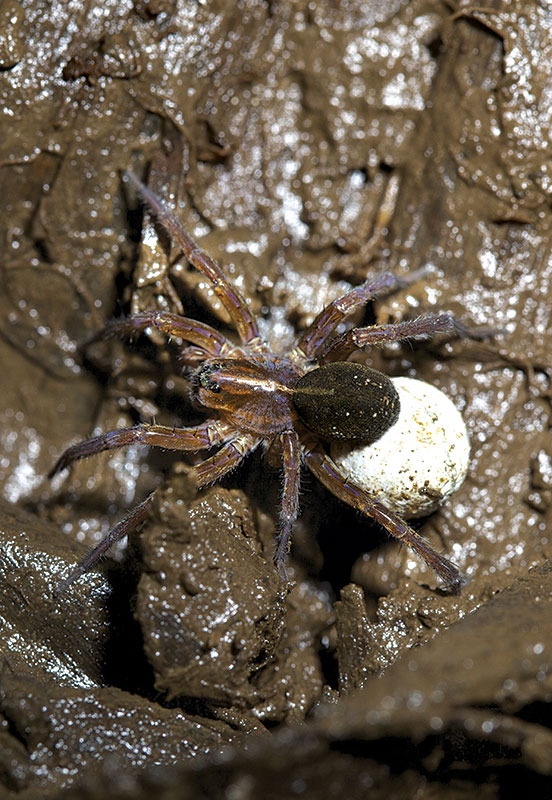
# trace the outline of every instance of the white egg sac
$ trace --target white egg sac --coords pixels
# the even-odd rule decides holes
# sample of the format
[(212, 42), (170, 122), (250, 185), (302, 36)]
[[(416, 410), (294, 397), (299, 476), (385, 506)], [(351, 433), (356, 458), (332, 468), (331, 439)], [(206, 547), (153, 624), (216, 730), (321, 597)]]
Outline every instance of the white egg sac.
[(369, 445), (352, 446), (345, 443), (332, 443), (331, 457), (347, 479), (376, 497), (379, 501), (402, 517), (411, 518), (424, 516), (436, 510), (463, 482), (467, 474), (470, 446), (465, 424), (459, 412), (448, 397), (438, 389), (420, 380), (401, 377), (391, 379), (400, 396), (400, 412), (397, 422), (375, 442)]

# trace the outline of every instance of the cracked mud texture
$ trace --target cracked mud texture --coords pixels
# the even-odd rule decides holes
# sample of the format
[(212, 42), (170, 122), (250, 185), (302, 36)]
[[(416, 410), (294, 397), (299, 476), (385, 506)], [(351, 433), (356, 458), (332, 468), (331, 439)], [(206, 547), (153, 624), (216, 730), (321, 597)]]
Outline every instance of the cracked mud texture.
[[(551, 132), (550, 125), (552, 18), (539, 3), (470, 5), (435, 2), (260, 2), (198, 4), (165, 0), (68, 4), (0, 1), (1, 132), (0, 395), (0, 649), (0, 778), (3, 797), (145, 797), (291, 797), (517, 797), (518, 786), (545, 797), (551, 782), (552, 579), (549, 563), (552, 474), (550, 419)], [(434, 340), (367, 352), (365, 362), (391, 374), (423, 378), (447, 393), (464, 415), (472, 443), (470, 471), (464, 486), (419, 529), (455, 561), (468, 579), (460, 596), (446, 595), (423, 565), (306, 476), (289, 568), (296, 585), (287, 595), (274, 574), (270, 556), (280, 492), (278, 454), (255, 455), (221, 485), (196, 494), (184, 462), (171, 454), (133, 447), (81, 462), (51, 484), (45, 476), (65, 446), (97, 432), (150, 420), (176, 426), (197, 423), (173, 347), (156, 338), (96, 345), (81, 353), (77, 347), (115, 315), (155, 307), (197, 316), (229, 332), (228, 320), (203, 280), (171, 248), (120, 177), (130, 167), (176, 208), (183, 222), (249, 299), (268, 340), (283, 351), (327, 301), (379, 270), (427, 272), (415, 285), (375, 304), (354, 322), (393, 321), (447, 309), (468, 324), (500, 329), (501, 335), (484, 342)], [(54, 600), (51, 589), (108, 526), (158, 484), (163, 485), (148, 521), (116, 555)], [(396, 204), (383, 242), (372, 239), (379, 207), (394, 190)]]

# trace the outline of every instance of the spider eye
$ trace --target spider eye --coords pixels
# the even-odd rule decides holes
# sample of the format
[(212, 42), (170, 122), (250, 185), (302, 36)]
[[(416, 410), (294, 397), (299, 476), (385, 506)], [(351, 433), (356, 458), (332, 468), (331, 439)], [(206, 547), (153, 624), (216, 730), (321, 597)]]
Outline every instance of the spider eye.
[(210, 364), (201, 369), (198, 374), (198, 380), (199, 384), (202, 388), (214, 393), (221, 393), (221, 385), (213, 378), (213, 374), (219, 368), (219, 364)]
[(204, 375), (200, 375), (199, 381), (202, 388), (206, 389), (214, 393), (220, 393), (221, 389), (220, 385), (215, 381), (208, 375), (202, 374)]

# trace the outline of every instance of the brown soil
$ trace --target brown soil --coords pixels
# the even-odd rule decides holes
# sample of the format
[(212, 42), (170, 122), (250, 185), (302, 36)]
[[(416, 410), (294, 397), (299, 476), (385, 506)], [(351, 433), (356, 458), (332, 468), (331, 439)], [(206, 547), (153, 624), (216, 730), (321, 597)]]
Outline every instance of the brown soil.
[[(57, 3), (0, 1), (1, 166), (0, 403), (0, 654), (0, 784), (5, 797), (225, 797), (416, 798), (517, 797), (519, 784), (534, 796), (549, 796), (552, 777), (552, 577), (548, 528), (552, 507), (550, 234), (552, 29), (549, 14), (536, 3), (491, 2), (482, 8), (433, 0), (383, 3), (147, 0)], [(447, 309), (471, 326), (488, 326), (501, 333), (486, 342), (440, 339), (370, 352), (365, 361), (389, 373), (420, 377), (445, 390), (464, 414), (473, 447), (469, 476), (460, 491), (419, 528), (435, 546), (453, 558), (468, 579), (460, 596), (449, 595), (414, 557), (307, 477), (289, 568), (294, 586), (282, 587), (270, 558), (280, 491), (279, 462), (255, 455), (225, 482), (197, 495), (181, 459), (135, 447), (77, 463), (71, 474), (47, 481), (48, 470), (67, 445), (97, 432), (149, 420), (185, 426), (200, 419), (188, 401), (186, 377), (175, 373), (177, 350), (158, 339), (77, 347), (115, 315), (157, 306), (205, 319), (229, 332), (228, 320), (202, 279), (174, 253), (121, 177), (128, 167), (151, 183), (247, 296), (274, 348), (285, 349), (325, 303), (382, 268), (402, 274), (425, 267), (425, 279), (366, 310), (365, 321), (400, 319)], [(55, 600), (51, 589), (110, 524), (161, 483), (153, 512), (129, 546)], [(394, 212), (383, 242), (372, 236), (381, 204), (398, 187)]]

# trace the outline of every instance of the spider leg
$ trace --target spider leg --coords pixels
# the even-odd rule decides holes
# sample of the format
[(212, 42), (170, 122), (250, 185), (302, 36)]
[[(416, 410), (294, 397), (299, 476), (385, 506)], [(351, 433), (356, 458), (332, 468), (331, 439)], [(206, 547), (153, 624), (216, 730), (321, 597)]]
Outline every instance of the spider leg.
[(129, 171), (125, 171), (127, 177), (150, 207), (169, 234), (178, 244), (187, 260), (212, 282), (214, 291), (228, 312), (239, 334), (242, 343), (249, 343), (256, 339), (260, 338), (257, 322), (250, 310), (245, 300), (226, 278), (217, 262), (201, 249), (191, 236), (187, 233), (179, 220), (156, 195), (152, 192), (135, 176)]
[(487, 328), (471, 329), (457, 320), (449, 313), (440, 313), (398, 323), (385, 325), (379, 325), (357, 328), (347, 331), (333, 341), (321, 354), (320, 361), (324, 363), (329, 361), (344, 360), (355, 350), (364, 346), (403, 340), (418, 336), (431, 336), (437, 333), (454, 333), (459, 336), (480, 339), (487, 337), (497, 332)]
[(285, 431), (280, 437), (283, 447), (284, 482), (280, 514), (280, 526), (277, 546), (274, 557), (274, 562), (283, 580), (287, 580), (284, 564), (285, 557), (288, 552), (293, 525), (297, 517), (299, 501), (300, 473), (301, 463), (301, 447), (299, 437), (295, 431)]
[[(85, 556), (63, 581), (54, 588), (54, 596), (59, 596), (75, 581), (92, 568), (104, 555), (112, 545), (132, 532), (146, 517), (152, 505), (155, 494), (155, 490), (141, 503), (124, 516), (89, 553)], [(225, 445), (212, 457), (207, 459), (195, 468), (199, 488), (217, 480), (237, 466), (243, 458), (259, 444), (262, 439), (246, 434), (241, 434), (233, 442), (229, 442)]]
[(148, 327), (154, 327), (170, 337), (176, 337), (192, 343), (201, 348), (209, 356), (219, 356), (223, 349), (231, 346), (229, 341), (221, 334), (209, 325), (168, 312), (156, 311), (145, 311), (132, 316), (111, 321), (101, 330), (86, 341), (86, 345), (102, 339), (129, 336), (145, 331)]
[(97, 546), (88, 553), (83, 558), (64, 580), (57, 584), (53, 591), (54, 596), (57, 597), (66, 591), (69, 586), (92, 568), (102, 558), (112, 545), (132, 532), (146, 517), (153, 502), (155, 490), (144, 501), (134, 508), (117, 523), (104, 537)]
[(424, 538), (411, 528), (408, 524), (365, 491), (350, 482), (340, 474), (336, 466), (319, 444), (313, 445), (312, 439), (305, 440), (303, 451), (307, 466), (320, 481), (337, 497), (364, 514), (376, 520), (393, 536), (411, 548), (442, 580), (451, 592), (456, 593), (460, 591), (463, 580), (458, 568), (450, 561), (435, 550)]
[(363, 284), (354, 288), (344, 295), (327, 305), (317, 316), (313, 322), (303, 333), (298, 342), (297, 347), (307, 358), (314, 358), (324, 345), (339, 323), (349, 314), (372, 299), (383, 294), (388, 294), (396, 289), (405, 287), (415, 282), (424, 274), (424, 270), (420, 269), (404, 277), (399, 277), (389, 272), (383, 273), (375, 278), (367, 281)]
[(197, 479), (197, 487), (202, 488), (218, 480), (238, 466), (245, 456), (252, 452), (263, 440), (259, 437), (251, 434), (241, 433), (232, 440), (227, 442), (213, 455), (194, 467), (194, 471)]
[(75, 461), (103, 451), (139, 443), (171, 450), (196, 451), (209, 448), (226, 440), (234, 429), (222, 420), (211, 420), (196, 426), (187, 428), (172, 428), (167, 426), (140, 424), (136, 426), (114, 430), (76, 444), (68, 448), (60, 457), (50, 472), (48, 477), (52, 477)]

